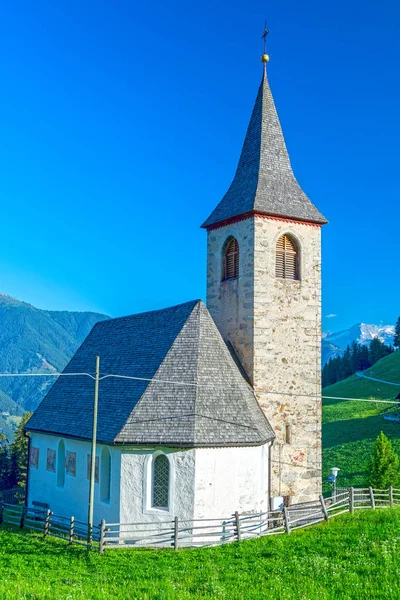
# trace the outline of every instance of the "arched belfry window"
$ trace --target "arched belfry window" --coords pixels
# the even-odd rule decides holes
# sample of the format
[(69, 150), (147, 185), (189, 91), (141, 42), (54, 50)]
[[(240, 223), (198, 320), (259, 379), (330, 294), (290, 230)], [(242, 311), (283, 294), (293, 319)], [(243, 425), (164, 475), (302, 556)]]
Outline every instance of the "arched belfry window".
[(229, 237), (225, 246), (225, 250), (223, 260), (223, 280), (225, 280), (233, 278), (237, 278), (239, 275), (239, 245), (235, 237)]
[(166, 455), (162, 454), (158, 454), (152, 461), (152, 508), (168, 510), (169, 506), (170, 469), (169, 461)]
[(293, 237), (287, 234), (283, 234), (278, 240), (276, 248), (276, 269), (275, 273), (277, 278), (295, 280), (299, 280), (299, 251), (298, 246)]

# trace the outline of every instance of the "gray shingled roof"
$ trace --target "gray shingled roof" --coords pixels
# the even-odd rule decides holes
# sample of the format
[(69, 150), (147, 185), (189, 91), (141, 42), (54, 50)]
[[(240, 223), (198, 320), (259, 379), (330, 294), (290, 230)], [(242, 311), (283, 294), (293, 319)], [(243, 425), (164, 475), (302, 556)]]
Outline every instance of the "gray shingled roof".
[[(152, 379), (152, 382), (107, 378), (99, 382), (98, 442), (106, 444), (192, 446), (260, 445), (274, 438), (274, 433), (257, 402), (252, 389), (243, 378), (207, 309), (202, 301), (197, 300), (170, 308), (97, 323), (63, 372), (93, 372), (96, 354), (101, 357), (101, 374), (115, 374)], [(73, 377), (59, 377), (27, 424), (26, 429), (90, 440), (93, 414), (93, 380), (83, 376)]]
[(312, 203), (301, 189), (293, 173), (279, 120), (267, 78), (266, 72), (264, 72), (245, 139), (235, 177), (228, 191), (212, 213), (202, 226), (206, 228), (219, 222), (251, 212), (309, 221), (323, 224), (327, 222), (325, 218)]

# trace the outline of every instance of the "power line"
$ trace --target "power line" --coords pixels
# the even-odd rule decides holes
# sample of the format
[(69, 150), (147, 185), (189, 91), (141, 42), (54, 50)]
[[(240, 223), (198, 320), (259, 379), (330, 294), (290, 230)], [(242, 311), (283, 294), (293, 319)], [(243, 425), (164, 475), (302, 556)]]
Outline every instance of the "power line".
[[(281, 395), (295, 397), (319, 398), (335, 400), (377, 403), (392, 404), (399, 404), (395, 401), (381, 400), (342, 397), (338, 397), (314, 394), (298, 394), (291, 392), (266, 391), (267, 394)], [(97, 379), (100, 381), (109, 378), (113, 378), (145, 382), (150, 382), (174, 385), (200, 387), (206, 387), (208, 386), (195, 383), (171, 381), (153, 378), (147, 378), (130, 376), (113, 374), (107, 374)], [(65, 376), (69, 377), (76, 376), (86, 376), (95, 381), (96, 377), (89, 373), (84, 372), (68, 373), (62, 373), (55, 372), (51, 373), (0, 373), (0, 377), (58, 377)], [(309, 471), (321, 468), (321, 464), (311, 463), (313, 464), (303, 465), (292, 463), (288, 463), (271, 459), (272, 463), (305, 469)], [(184, 415), (185, 416), (200, 416), (204, 418), (210, 418), (205, 415), (197, 415), (195, 413)], [(228, 422), (222, 419), (217, 419), (223, 422)], [(240, 425), (237, 423), (231, 423), (229, 424)]]
[[(262, 393), (293, 397), (318, 398), (347, 401), (393, 404), (398, 404), (397, 400), (384, 400), (368, 398), (357, 398), (341, 397), (313, 394), (304, 394), (289, 392), (267, 390)], [(196, 387), (208, 387), (210, 384), (202, 384), (187, 382), (166, 380), (154, 378), (148, 378), (131, 376), (112, 374), (107, 374), (100, 377), (99, 381), (109, 378), (113, 378), (137, 381), (145, 382), (158, 383), (172, 385)], [(84, 372), (70, 373), (60, 373), (57, 372), (53, 373), (0, 373), (0, 377), (49, 377), (72, 376), (86, 376), (94, 380), (95, 378), (92, 374)], [(226, 383), (222, 383), (223, 387), (227, 387)], [(213, 381), (212, 386), (217, 384)]]
[(71, 376), (85, 376), (89, 377), (94, 380), (96, 378), (89, 373), (64, 373), (52, 372), (54, 373), (48, 372), (50, 373), (0, 373), (0, 377), (30, 377), (28, 376), (37, 377), (50, 377)]
[(374, 403), (396, 404), (399, 404), (399, 402), (395, 400), (390, 401), (390, 400), (368, 399), (351, 398), (337, 397), (328, 396), (322, 395), (321, 397), (324, 399), (340, 400), (349, 401), (367, 402)]
[(301, 468), (305, 470), (313, 471), (317, 469), (322, 469), (322, 463), (308, 463), (308, 465), (303, 465), (295, 463), (290, 463), (277, 460), (271, 459), (271, 462), (279, 465), (283, 465), (297, 468)]

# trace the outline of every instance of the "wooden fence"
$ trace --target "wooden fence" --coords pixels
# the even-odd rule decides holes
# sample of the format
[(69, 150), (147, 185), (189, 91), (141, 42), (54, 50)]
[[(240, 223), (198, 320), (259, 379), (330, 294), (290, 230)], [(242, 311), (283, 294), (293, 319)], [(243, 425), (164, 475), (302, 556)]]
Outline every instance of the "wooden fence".
[(269, 535), (289, 534), (294, 530), (312, 525), (344, 513), (362, 509), (376, 509), (400, 505), (400, 489), (391, 488), (386, 489), (358, 488), (340, 489), (334, 496), (327, 498), (320, 496), (318, 501), (293, 505), (276, 511), (247, 514), (240, 514), (236, 512), (228, 518), (212, 519), (168, 520), (157, 522), (117, 523), (107, 523), (103, 520), (100, 525), (94, 527), (89, 537), (87, 523), (55, 514), (48, 510), (33, 509), (11, 504), (0, 503), (0, 523), (8, 523), (39, 532), (45, 537), (49, 535), (64, 539), (70, 544), (79, 544), (91, 548), (93, 540), (101, 553), (107, 548), (179, 548), (213, 546)]
[(91, 546), (93, 541), (100, 542), (100, 526), (94, 526), (89, 539), (88, 532), (88, 523), (74, 519), (74, 517), (66, 517), (52, 513), (50, 510), (32, 508), (28, 508), (22, 505), (0, 503), (0, 524), (5, 523), (17, 526), (42, 533), (44, 537), (50, 535), (65, 540), (70, 544), (77, 544), (87, 546)]
[(325, 498), (321, 495), (318, 501), (293, 505), (277, 511), (248, 514), (235, 514), (225, 519), (180, 520), (176, 517), (173, 521), (130, 523), (104, 523), (99, 546), (100, 553), (107, 548), (171, 547), (175, 549), (189, 547), (198, 547), (219, 545), (235, 541), (270, 535), (290, 534), (293, 530), (309, 526), (329, 519), (343, 513), (366, 508), (373, 509), (400, 505), (400, 489), (374, 490), (370, 488), (355, 489), (351, 488), (336, 493), (333, 497)]

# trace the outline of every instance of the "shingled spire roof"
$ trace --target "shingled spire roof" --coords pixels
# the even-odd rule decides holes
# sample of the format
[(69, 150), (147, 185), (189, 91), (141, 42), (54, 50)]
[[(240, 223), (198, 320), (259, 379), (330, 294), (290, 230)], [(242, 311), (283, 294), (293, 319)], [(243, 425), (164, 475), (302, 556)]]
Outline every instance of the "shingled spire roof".
[[(66, 368), (64, 373), (92, 373), (96, 355), (101, 356), (101, 374), (116, 374), (129, 377), (123, 380), (111, 377), (99, 380), (98, 442), (106, 444), (141, 445), (164, 445), (180, 447), (261, 445), (274, 439), (274, 432), (258, 404), (253, 391), (241, 374), (206, 307), (201, 301), (192, 301), (175, 307), (104, 321), (96, 324)], [(85, 376), (59, 377), (27, 424), (26, 430), (90, 440), (93, 415), (93, 380)]]
[(216, 208), (201, 227), (208, 228), (223, 221), (249, 213), (256, 213), (322, 224), (328, 222), (301, 189), (293, 173), (284, 138), (267, 77), (265, 68), (245, 139), (236, 173), (230, 188)]

